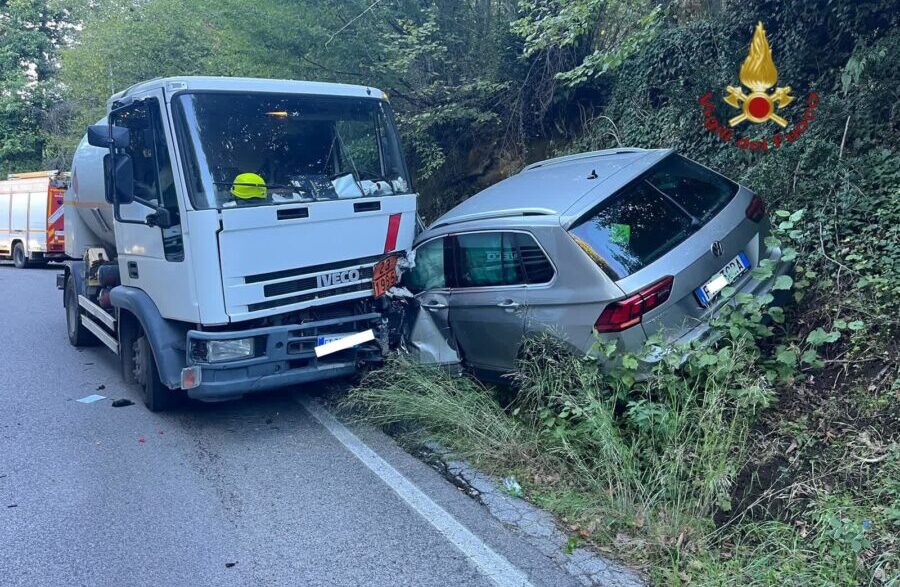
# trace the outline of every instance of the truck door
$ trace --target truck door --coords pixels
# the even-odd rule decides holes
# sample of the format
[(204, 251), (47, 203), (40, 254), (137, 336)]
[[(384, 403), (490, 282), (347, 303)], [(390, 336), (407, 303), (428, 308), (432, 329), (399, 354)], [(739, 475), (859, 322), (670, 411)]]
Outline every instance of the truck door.
[[(163, 317), (188, 321), (198, 321), (198, 310), (192, 290), (193, 284), (184, 261), (185, 251), (182, 234), (181, 218), (185, 212), (180, 204), (171, 147), (173, 143), (168, 124), (164, 123), (162, 90), (158, 90), (137, 96), (129, 106), (111, 111), (110, 124), (130, 129), (130, 144), (126, 151), (132, 159), (135, 195), (168, 209), (176, 224), (169, 228), (129, 223), (116, 223), (116, 240), (122, 284), (144, 290), (156, 303)], [(153, 210), (137, 203), (120, 206), (122, 219), (144, 222)]]

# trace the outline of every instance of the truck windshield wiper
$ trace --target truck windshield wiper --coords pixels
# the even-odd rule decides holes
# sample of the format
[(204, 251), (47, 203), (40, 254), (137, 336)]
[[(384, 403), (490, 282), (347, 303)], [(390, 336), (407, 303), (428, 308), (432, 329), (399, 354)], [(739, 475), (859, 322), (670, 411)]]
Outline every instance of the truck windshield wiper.
[(347, 149), (336, 125), (334, 130), (335, 134), (335, 137), (337, 141), (338, 147), (342, 155), (345, 156), (351, 165), (353, 179), (360, 191), (361, 196), (365, 196), (365, 191), (362, 186), (359, 173), (352, 156)]

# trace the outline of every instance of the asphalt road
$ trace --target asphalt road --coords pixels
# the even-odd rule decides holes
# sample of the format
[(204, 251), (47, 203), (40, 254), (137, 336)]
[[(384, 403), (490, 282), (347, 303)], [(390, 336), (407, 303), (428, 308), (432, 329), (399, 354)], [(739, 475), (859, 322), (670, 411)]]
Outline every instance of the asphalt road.
[[(510, 584), (571, 585), (572, 578), (429, 467), (405, 453), (379, 431), (349, 426), (350, 434), (361, 443), (353, 449), (302, 405), (323, 392), (319, 387), (304, 387), (230, 403), (190, 405), (173, 413), (151, 414), (140, 402), (139, 390), (120, 381), (115, 357), (103, 347), (78, 350), (68, 344), (60, 292), (55, 289), (55, 268), (18, 270), (4, 263), (0, 270), (0, 585), (505, 585)], [(74, 400), (96, 393), (111, 398), (87, 405)], [(113, 409), (110, 399), (130, 398), (136, 405)]]

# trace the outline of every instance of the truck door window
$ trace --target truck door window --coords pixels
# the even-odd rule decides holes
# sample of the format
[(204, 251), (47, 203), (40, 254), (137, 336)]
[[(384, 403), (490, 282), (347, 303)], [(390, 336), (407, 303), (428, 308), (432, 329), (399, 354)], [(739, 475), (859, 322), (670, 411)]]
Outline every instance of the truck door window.
[[(156, 99), (145, 99), (126, 109), (115, 112), (112, 116), (112, 123), (116, 126), (127, 127), (130, 131), (130, 144), (126, 152), (131, 156), (133, 168), (135, 195), (168, 209), (177, 220), (179, 212), (172, 167), (158, 102)], [(183, 243), (180, 224), (161, 230), (166, 259), (172, 261), (183, 261)]]

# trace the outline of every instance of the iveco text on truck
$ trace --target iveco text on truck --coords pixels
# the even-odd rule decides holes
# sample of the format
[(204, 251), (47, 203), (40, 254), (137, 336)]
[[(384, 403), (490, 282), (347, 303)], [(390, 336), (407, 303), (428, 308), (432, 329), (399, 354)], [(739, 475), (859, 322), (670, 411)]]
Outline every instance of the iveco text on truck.
[(396, 259), (411, 247), (415, 229), (416, 203), (386, 94), (374, 88), (328, 83), (233, 78), (183, 77), (146, 81), (109, 98), (106, 118), (88, 129), (73, 158), (71, 185), (65, 199), (66, 253), (73, 258), (56, 282), (63, 291), (70, 342), (77, 347), (99, 340), (119, 356), (124, 380), (140, 384), (150, 410), (162, 410), (183, 395), (209, 401), (232, 398), (258, 390), (352, 374), (367, 362), (379, 362), (389, 346), (390, 327), (384, 291), (394, 283)]

